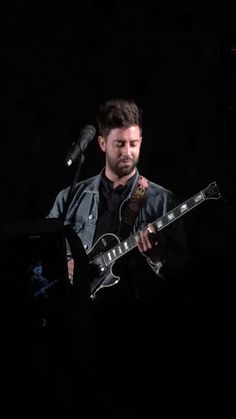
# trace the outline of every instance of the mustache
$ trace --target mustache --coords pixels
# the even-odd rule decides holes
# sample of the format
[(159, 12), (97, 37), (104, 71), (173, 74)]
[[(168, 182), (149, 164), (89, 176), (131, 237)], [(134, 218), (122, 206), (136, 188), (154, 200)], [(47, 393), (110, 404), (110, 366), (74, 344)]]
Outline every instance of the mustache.
[(134, 159), (129, 157), (121, 157), (123, 158), (119, 159), (119, 162), (134, 162)]

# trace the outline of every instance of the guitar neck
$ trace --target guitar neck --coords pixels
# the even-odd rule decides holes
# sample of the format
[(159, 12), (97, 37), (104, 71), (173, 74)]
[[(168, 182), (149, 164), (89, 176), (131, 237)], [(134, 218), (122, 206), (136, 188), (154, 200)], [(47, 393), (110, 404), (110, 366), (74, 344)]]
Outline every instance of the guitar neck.
[[(213, 182), (205, 189), (196, 194), (178, 206), (174, 208), (164, 215), (152, 222), (156, 227), (158, 231), (162, 230), (173, 222), (199, 205), (203, 202), (208, 199), (217, 199), (221, 197), (219, 190), (215, 182)], [(126, 239), (122, 242), (116, 245), (108, 251), (103, 254), (104, 263), (107, 266), (136, 247), (137, 245), (136, 237), (138, 233), (137, 232)]]
[(159, 231), (166, 227), (177, 219), (184, 215), (186, 213), (190, 211), (207, 199), (207, 198), (201, 190), (199, 193), (190, 198), (161, 217), (153, 222)]

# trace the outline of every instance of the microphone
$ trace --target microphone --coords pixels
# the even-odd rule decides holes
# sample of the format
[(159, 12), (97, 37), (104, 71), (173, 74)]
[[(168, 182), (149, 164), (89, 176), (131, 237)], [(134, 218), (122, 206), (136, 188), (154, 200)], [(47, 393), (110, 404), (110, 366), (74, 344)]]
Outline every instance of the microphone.
[(72, 143), (71, 147), (66, 159), (66, 164), (67, 166), (71, 166), (76, 160), (79, 156), (81, 153), (82, 155), (88, 145), (93, 139), (96, 133), (96, 129), (91, 125), (86, 125), (80, 132), (79, 137), (77, 141)]

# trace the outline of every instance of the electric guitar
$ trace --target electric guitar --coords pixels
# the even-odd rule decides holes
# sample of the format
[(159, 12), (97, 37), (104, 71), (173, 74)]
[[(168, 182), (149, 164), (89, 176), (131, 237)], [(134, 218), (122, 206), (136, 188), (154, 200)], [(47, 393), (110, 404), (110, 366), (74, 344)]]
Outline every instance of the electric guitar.
[[(89, 263), (95, 271), (95, 274), (91, 284), (91, 297), (93, 300), (99, 290), (105, 287), (110, 287), (118, 283), (120, 279), (120, 277), (113, 274), (112, 268), (116, 260), (126, 254), (137, 246), (136, 237), (138, 232), (121, 242), (115, 234), (111, 233), (102, 235), (95, 243), (87, 255), (89, 260)], [(184, 202), (171, 210), (159, 218), (152, 222), (156, 227), (158, 231), (163, 229), (170, 224), (206, 200), (211, 199), (218, 199), (222, 197), (216, 182), (212, 182), (207, 187)]]
[(55, 280), (50, 283), (42, 287), (37, 291), (33, 292), (34, 299), (35, 298), (37, 298), (42, 297), (47, 298), (48, 294), (48, 292), (51, 288), (55, 286), (55, 285), (58, 281), (59, 280)]

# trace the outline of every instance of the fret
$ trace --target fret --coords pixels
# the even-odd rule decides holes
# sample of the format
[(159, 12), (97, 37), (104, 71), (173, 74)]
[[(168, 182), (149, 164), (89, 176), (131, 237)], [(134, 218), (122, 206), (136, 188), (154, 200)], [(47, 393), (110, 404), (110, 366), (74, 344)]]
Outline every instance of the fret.
[(182, 206), (181, 204), (180, 211), (182, 214), (188, 209), (187, 204), (183, 204)]
[[(124, 242), (120, 243), (122, 251), (122, 254), (125, 254), (126, 252), (126, 250)], [(127, 241), (127, 240), (126, 239), (126, 241)]]
[(156, 225), (159, 231), (163, 226), (163, 220), (161, 219), (157, 221), (156, 224)]
[(123, 245), (124, 243), (124, 247), (126, 251), (129, 250), (128, 241), (126, 241), (128, 240), (124, 241)]
[(203, 198), (204, 200), (203, 195), (204, 194), (200, 193), (194, 197), (194, 200), (197, 204), (197, 202), (202, 201)]
[[(153, 222), (156, 226), (158, 230), (160, 230), (167, 226), (171, 222), (168, 218), (167, 214), (166, 214), (159, 219)], [(174, 216), (172, 220), (176, 219), (175, 218)], [(173, 209), (171, 212), (174, 213)]]
[(170, 222), (171, 221), (175, 218), (175, 216), (174, 212), (170, 212), (167, 216), (167, 218)]
[(113, 259), (111, 252), (112, 251), (108, 251), (103, 254), (103, 258), (105, 266), (109, 266), (112, 263)]
[(108, 259), (111, 263), (112, 259), (112, 255), (111, 252), (107, 252)]
[(136, 235), (135, 233), (134, 235), (130, 236), (128, 240), (129, 240), (130, 244), (130, 250), (136, 247), (137, 246)]
[(117, 246), (118, 255), (122, 255), (122, 249), (120, 245)]

